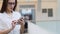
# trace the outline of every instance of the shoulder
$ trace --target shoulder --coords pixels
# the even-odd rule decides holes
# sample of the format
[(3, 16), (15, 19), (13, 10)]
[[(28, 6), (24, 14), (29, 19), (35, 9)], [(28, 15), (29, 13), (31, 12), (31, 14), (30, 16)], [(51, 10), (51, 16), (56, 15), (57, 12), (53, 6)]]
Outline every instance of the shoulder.
[(3, 13), (0, 13), (0, 17), (2, 14)]
[(0, 23), (2, 20), (3, 19), (5, 18), (3, 14), (4, 13), (0, 13)]
[(21, 17), (21, 15), (18, 11), (14, 11), (13, 14), (15, 16), (19, 18)]
[(17, 11), (12, 12), (15, 14), (17, 14), (22, 15)]
[(0, 13), (0, 18), (4, 17), (3, 16), (3, 13)]
[(0, 19), (4, 19), (8, 17), (8, 15), (4, 12), (5, 13), (0, 13)]

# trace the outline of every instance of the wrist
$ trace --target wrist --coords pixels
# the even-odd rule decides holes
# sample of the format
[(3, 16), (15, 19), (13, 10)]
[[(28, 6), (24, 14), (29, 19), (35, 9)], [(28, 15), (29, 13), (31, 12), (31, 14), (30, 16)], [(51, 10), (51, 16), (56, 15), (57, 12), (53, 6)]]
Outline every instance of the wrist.
[(26, 23), (22, 22), (21, 25), (24, 25)]
[(15, 28), (11, 27), (10, 30), (13, 30)]

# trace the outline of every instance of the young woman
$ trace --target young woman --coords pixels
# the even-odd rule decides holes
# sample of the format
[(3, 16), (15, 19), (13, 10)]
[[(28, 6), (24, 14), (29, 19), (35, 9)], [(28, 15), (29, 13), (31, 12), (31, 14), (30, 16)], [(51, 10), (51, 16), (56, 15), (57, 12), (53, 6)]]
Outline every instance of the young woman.
[(24, 30), (24, 20), (23, 19), (19, 19), (22, 17), (21, 16), (18, 12), (15, 11), (17, 4), (17, 0), (3, 0), (2, 7), (0, 13), (0, 34), (23, 34)]

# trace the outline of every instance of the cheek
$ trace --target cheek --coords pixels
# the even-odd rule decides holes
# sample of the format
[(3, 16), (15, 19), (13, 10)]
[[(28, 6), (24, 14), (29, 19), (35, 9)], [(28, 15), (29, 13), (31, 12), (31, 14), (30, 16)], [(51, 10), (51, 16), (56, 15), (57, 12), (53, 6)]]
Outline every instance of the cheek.
[(7, 8), (9, 10), (13, 10), (13, 9), (15, 5), (8, 5)]
[(15, 5), (12, 5), (9, 7), (14, 8)]
[(12, 10), (10, 6), (7, 6), (7, 10), (11, 11)]
[(9, 8), (14, 8), (14, 5), (10, 5), (10, 6), (7, 7)]
[(7, 6), (7, 9), (9, 9), (9, 6)]

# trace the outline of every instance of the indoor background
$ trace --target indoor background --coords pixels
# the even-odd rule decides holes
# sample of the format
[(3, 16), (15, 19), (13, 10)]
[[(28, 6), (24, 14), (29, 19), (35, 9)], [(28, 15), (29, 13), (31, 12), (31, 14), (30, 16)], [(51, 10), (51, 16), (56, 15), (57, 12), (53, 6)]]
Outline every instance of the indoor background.
[[(31, 18), (30, 18), (33, 23), (38, 25), (40, 27), (44, 29), (49, 32), (57, 34), (60, 34), (60, 0), (18, 0), (18, 4), (16, 10), (17, 11), (19, 11), (22, 15), (28, 12), (30, 14)], [(0, 0), (0, 10), (2, 5), (3, 0)]]

